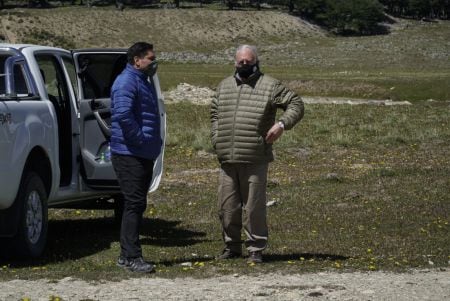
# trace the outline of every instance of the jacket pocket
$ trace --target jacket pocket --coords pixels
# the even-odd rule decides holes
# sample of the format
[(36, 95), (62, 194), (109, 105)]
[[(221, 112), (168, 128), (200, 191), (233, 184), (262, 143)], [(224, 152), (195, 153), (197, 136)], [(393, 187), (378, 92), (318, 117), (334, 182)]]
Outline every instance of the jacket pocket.
[(259, 145), (263, 145), (265, 142), (263, 137), (262, 136), (258, 136), (257, 139), (257, 144)]

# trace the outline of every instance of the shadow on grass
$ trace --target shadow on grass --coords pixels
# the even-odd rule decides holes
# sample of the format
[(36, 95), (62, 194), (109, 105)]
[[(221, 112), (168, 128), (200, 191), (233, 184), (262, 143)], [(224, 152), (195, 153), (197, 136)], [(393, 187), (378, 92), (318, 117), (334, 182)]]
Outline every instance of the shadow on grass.
[[(111, 243), (119, 243), (119, 233), (120, 227), (115, 223), (113, 218), (103, 217), (105, 218), (97, 218), (70, 220), (50, 220), (46, 248), (44, 254), (40, 259), (32, 260), (21, 260), (0, 258), (0, 266), (7, 265), (11, 267), (17, 267), (36, 266), (63, 262), (69, 260), (77, 260), (103, 251), (111, 248)], [(182, 247), (196, 244), (205, 241), (199, 238), (206, 236), (205, 232), (199, 232), (177, 227), (180, 221), (169, 221), (161, 219), (154, 219), (144, 218), (141, 230), (141, 244), (167, 247), (176, 246)]]
[(176, 228), (180, 221), (168, 221), (160, 219), (144, 219), (143, 225), (141, 229), (141, 236), (147, 236), (141, 239), (141, 245), (153, 245), (165, 247), (184, 247), (207, 241), (203, 239), (198, 239), (198, 237), (203, 237), (207, 234), (203, 232), (193, 231), (188, 229)]
[(157, 263), (158, 265), (162, 265), (168, 267), (174, 266), (186, 262), (211, 262), (216, 260), (215, 258), (211, 257), (182, 257), (180, 258), (175, 259), (171, 260), (167, 260), (159, 261)]
[[(302, 257), (304, 261), (308, 261), (312, 259), (315, 261), (336, 261), (338, 260), (343, 261), (349, 259), (349, 257), (339, 255), (325, 254), (299, 253), (292, 253), (290, 254), (268, 254), (263, 255), (263, 259), (265, 263), (285, 262), (290, 260), (297, 261)], [(180, 258), (173, 260), (167, 260), (158, 262), (158, 263), (167, 267), (176, 265), (185, 262), (210, 262), (215, 261), (224, 263), (228, 260), (216, 260), (215, 258), (207, 257), (193, 257), (189, 258)], [(240, 259), (244, 259), (248, 256), (244, 256)]]

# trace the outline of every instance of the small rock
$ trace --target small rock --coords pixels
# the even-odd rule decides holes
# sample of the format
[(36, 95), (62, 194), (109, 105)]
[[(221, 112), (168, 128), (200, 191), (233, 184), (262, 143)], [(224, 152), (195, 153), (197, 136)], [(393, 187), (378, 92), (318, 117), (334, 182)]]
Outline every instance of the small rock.
[(269, 207), (273, 206), (277, 204), (277, 200), (273, 200), (266, 203), (267, 208), (268, 207)]
[(328, 173), (326, 176), (326, 178), (327, 180), (340, 181), (340, 178), (338, 174), (336, 173)]
[(184, 262), (180, 264), (181, 266), (188, 267), (192, 267), (193, 263), (192, 265), (192, 262)]
[(270, 179), (267, 184), (267, 187), (275, 187), (280, 185), (280, 181), (277, 179)]
[(318, 291), (314, 291), (312, 292), (311, 292), (307, 295), (313, 297), (318, 297), (323, 296), (323, 293)]
[(197, 152), (197, 156), (201, 158), (214, 158), (215, 156), (215, 154), (210, 153), (203, 150), (201, 150)]

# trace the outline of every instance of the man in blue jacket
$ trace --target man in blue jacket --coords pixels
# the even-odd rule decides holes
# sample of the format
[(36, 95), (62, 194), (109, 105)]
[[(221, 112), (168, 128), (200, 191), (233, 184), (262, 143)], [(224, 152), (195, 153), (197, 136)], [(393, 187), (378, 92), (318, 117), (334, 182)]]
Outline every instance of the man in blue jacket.
[(112, 157), (112, 163), (117, 176), (124, 199), (124, 209), (120, 234), (121, 252), (117, 264), (132, 271), (148, 273), (153, 271), (153, 265), (145, 261), (142, 256), (142, 251), (139, 239), (139, 230), (147, 203), (147, 194), (152, 178), (154, 161), (161, 152), (162, 142), (160, 131), (160, 117), (158, 107), (156, 91), (147, 79), (156, 73), (157, 65), (152, 45), (144, 42), (137, 42), (127, 50), (128, 65), (116, 79), (111, 90), (111, 123), (112, 131), (110, 144)]

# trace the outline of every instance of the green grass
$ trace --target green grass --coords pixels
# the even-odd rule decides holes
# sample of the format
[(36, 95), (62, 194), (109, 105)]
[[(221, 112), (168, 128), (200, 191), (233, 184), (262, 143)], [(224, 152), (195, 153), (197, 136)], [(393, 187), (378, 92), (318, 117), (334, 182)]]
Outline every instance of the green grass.
[[(395, 101), (409, 100), (413, 102), (430, 99), (439, 100), (450, 100), (450, 71), (443, 71), (439, 72), (431, 71), (404, 70), (400, 72), (396, 70), (373, 71), (367, 70), (339, 71), (334, 68), (330, 69), (306, 69), (301, 66), (288, 66), (262, 65), (262, 71), (282, 81), (301, 95), (308, 96), (319, 96), (342, 97), (373, 99), (391, 99)], [(203, 87), (209, 87), (214, 89), (223, 78), (233, 73), (233, 64), (226, 65), (212, 64), (198, 64), (192, 63), (176, 64), (161, 62), (158, 70), (163, 90), (172, 90), (181, 82)]]
[[(268, 216), (270, 236), (264, 265), (248, 266), (243, 258), (223, 262), (212, 260), (222, 249), (221, 233), (217, 216), (216, 199), (218, 165), (213, 155), (208, 153), (209, 107), (186, 104), (168, 105), (169, 137), (165, 163), (165, 175), (159, 190), (150, 196), (142, 231), (143, 252), (147, 258), (157, 264), (157, 273), (148, 277), (206, 277), (219, 274), (248, 274), (272, 272), (295, 273), (326, 271), (363, 271), (374, 270), (405, 271), (411, 268), (448, 267), (450, 238), (450, 158), (450, 116), (447, 103), (430, 103), (420, 102), (412, 106), (402, 107), (307, 105), (304, 120), (295, 128), (284, 135), (275, 147), (276, 161), (271, 164), (269, 173), (268, 200), (277, 200), (277, 205), (268, 208)], [(30, 279), (43, 278), (58, 279), (68, 276), (90, 279), (120, 279), (139, 276), (123, 271), (114, 265), (119, 252), (118, 229), (114, 224), (111, 212), (82, 210), (51, 210), (48, 247), (42, 259), (32, 262), (14, 262), (2, 260), (0, 264), (0, 279)], [(184, 267), (179, 264), (192, 261), (192, 267)]]
[(196, 64), (190, 63), (178, 64), (163, 62), (159, 62), (158, 73), (161, 85), (161, 89), (165, 91), (173, 89), (180, 83), (188, 83), (194, 85), (206, 87), (215, 88), (217, 85), (224, 77), (233, 73), (233, 66), (231, 62), (229, 65), (209, 64)]

